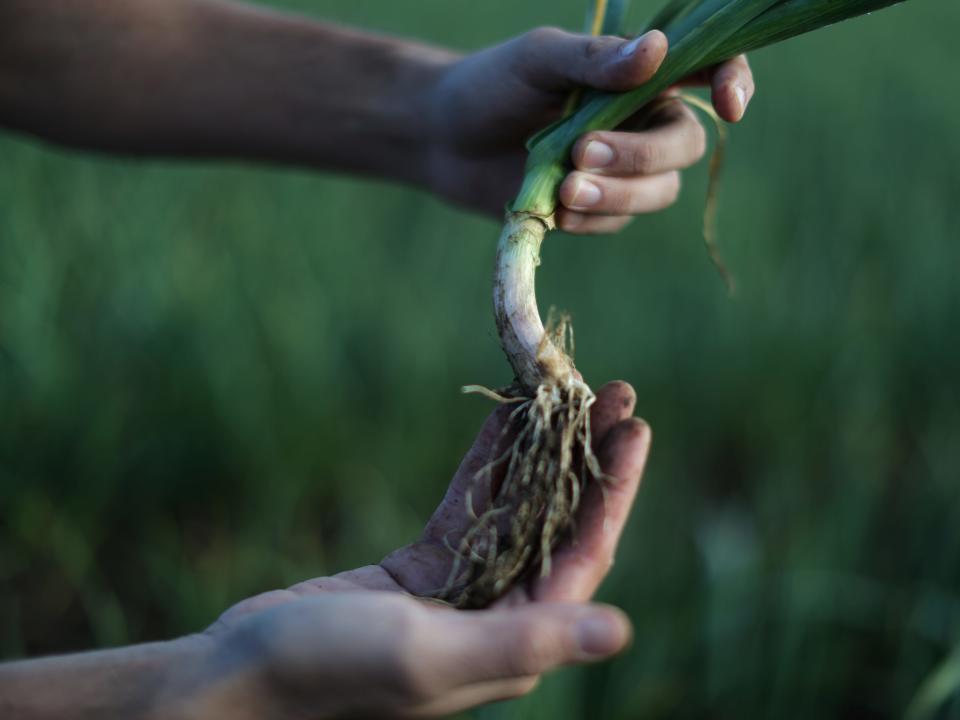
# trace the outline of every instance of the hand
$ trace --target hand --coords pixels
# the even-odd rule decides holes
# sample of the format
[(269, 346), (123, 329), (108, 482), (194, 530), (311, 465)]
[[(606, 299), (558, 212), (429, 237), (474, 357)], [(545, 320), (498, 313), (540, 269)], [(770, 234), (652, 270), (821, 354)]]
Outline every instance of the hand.
[[(434, 138), (429, 171), (431, 189), (446, 199), (499, 216), (518, 190), (523, 176), (526, 140), (537, 130), (558, 118), (572, 90), (582, 87), (621, 92), (643, 84), (655, 74), (667, 53), (667, 37), (655, 30), (635, 40), (573, 34), (551, 28), (540, 28), (502, 44), (455, 61), (440, 77), (430, 103), (430, 121)], [(651, 118), (634, 118), (616, 132), (591, 132), (582, 137), (573, 148), (571, 161), (574, 168), (560, 188), (561, 207), (557, 217), (560, 228), (571, 233), (604, 233), (619, 230), (635, 215), (663, 209), (676, 201), (680, 186), (679, 171), (699, 161), (706, 149), (705, 132), (693, 112), (677, 100)], [(739, 57), (691, 80), (711, 83), (716, 112), (727, 121), (740, 121), (754, 92), (753, 79), (745, 57)]]
[[(539, 675), (560, 665), (601, 660), (621, 651), (630, 639), (629, 621), (614, 608), (587, 603), (610, 568), (617, 543), (639, 484), (649, 445), (649, 430), (643, 422), (631, 416), (636, 399), (630, 386), (614, 382), (601, 389), (591, 415), (595, 447), (602, 467), (614, 480), (603, 488), (596, 484), (586, 491), (578, 518), (578, 537), (555, 551), (551, 575), (515, 588), (492, 608), (481, 611), (460, 611), (411, 596), (428, 593), (444, 585), (452, 558), (442, 539), (456, 541), (470, 524), (464, 509), (464, 496), (499, 441), (509, 409), (500, 408), (487, 419), (420, 540), (389, 555), (383, 562), (253, 597), (229, 609), (199, 640), (209, 647), (202, 677), (215, 678), (207, 684), (205, 712), (230, 712), (230, 717), (321, 718), (363, 715), (377, 717), (434, 717), (531, 691)], [(489, 489), (473, 487), (475, 494)]]

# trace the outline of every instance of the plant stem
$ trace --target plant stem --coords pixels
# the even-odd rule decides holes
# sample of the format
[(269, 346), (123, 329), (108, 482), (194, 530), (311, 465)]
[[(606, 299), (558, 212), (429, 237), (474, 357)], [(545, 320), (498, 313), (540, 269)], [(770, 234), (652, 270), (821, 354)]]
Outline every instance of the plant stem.
[(652, 21), (666, 33), (671, 49), (655, 76), (642, 86), (621, 94), (591, 92), (584, 95), (577, 111), (535, 136), (528, 145), (530, 150), (523, 185), (509, 213), (498, 245), (494, 287), (495, 314), (502, 345), (523, 391), (530, 396), (545, 379), (567, 377), (573, 370), (572, 361), (546, 338), (536, 303), (534, 283), (542, 240), (552, 226), (559, 186), (568, 172), (569, 151), (580, 136), (589, 131), (614, 129), (687, 75), (735, 55), (905, 0), (687, 0), (672, 0)]
[(494, 283), (494, 312), (501, 343), (523, 392), (530, 397), (545, 378), (562, 378), (572, 370), (572, 363), (561, 350), (545, 339), (545, 332), (537, 305), (535, 291), (535, 271), (539, 263), (539, 251), (550, 224), (542, 218), (525, 213), (509, 212), (497, 248)]

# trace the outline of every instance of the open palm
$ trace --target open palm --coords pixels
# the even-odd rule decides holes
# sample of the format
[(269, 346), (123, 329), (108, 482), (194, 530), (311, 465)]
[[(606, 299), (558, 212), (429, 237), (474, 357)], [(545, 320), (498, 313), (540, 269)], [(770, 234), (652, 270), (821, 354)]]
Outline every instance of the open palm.
[(390, 554), (380, 563), (308, 581), (246, 599), (226, 612), (206, 633), (244, 651), (258, 681), (276, 689), (277, 707), (265, 709), (266, 716), (322, 718), (372, 714), (380, 716), (431, 717), (528, 692), (542, 673), (558, 665), (602, 659), (620, 651), (629, 640), (629, 624), (618, 610), (588, 603), (612, 564), (615, 549), (639, 484), (649, 445), (649, 430), (641, 420), (632, 417), (636, 396), (628, 384), (616, 382), (602, 388), (592, 409), (593, 442), (609, 483), (588, 488), (579, 512), (576, 536), (555, 550), (550, 576), (529, 579), (485, 611), (460, 611), (420, 598), (444, 586), (453, 560), (447, 542), (455, 543), (471, 524), (464, 506), (468, 489), (481, 499), (491, 488), (475, 485), (476, 472), (488, 462), (502, 438), (508, 410), (500, 407), (488, 418), (419, 540)]

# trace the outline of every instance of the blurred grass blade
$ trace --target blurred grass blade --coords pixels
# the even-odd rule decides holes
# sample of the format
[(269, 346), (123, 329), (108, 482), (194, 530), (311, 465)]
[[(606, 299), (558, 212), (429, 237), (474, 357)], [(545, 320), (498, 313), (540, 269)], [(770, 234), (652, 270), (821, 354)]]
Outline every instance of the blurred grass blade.
[[(624, 23), (630, 0), (591, 0), (585, 23), (585, 33), (593, 35), (624, 35)], [(586, 88), (582, 88), (574, 91), (570, 96), (562, 116), (566, 118), (594, 96), (597, 92)], [(535, 138), (528, 142), (528, 148), (535, 142)]]
[(606, 7), (599, 33), (605, 35), (621, 35), (625, 34), (625, 23), (626, 17), (630, 4), (630, 0), (607, 0)]
[(668, 55), (653, 79), (635, 89), (621, 94), (594, 92), (588, 94), (575, 113), (535, 135), (528, 143), (529, 155), (524, 183), (512, 209), (544, 216), (552, 215), (556, 205), (556, 190), (565, 174), (568, 153), (576, 139), (585, 132), (615, 128), (670, 87), (693, 72), (744, 52), (906, 0), (714, 0), (671, 1), (653, 21), (665, 23), (663, 29), (670, 43)]
[(602, 32), (603, 24), (606, 12), (607, 0), (591, 0), (588, 7), (586, 17), (584, 24), (584, 33), (591, 35), (598, 35)]
[(703, 239), (709, 258), (723, 281), (728, 293), (731, 297), (736, 294), (736, 283), (724, 260), (718, 242), (717, 220), (719, 207), (719, 196), (722, 170), (726, 154), (728, 135), (726, 126), (710, 102), (690, 93), (679, 93), (679, 99), (698, 110), (709, 118), (716, 132), (716, 142), (709, 161), (707, 190), (703, 216), (703, 226), (702, 231)]
[(656, 29), (662, 30), (689, 12), (697, 4), (698, 0), (670, 0), (644, 27), (643, 33)]
[[(663, 32), (666, 34), (672, 45), (698, 31), (710, 20), (726, 10), (732, 10), (736, 3), (729, 0), (699, 0), (689, 11), (677, 17), (663, 28)], [(774, 0), (774, 2), (766, 3), (764, 7), (754, 13), (751, 17), (758, 15), (782, 0)], [(724, 34), (727, 36), (740, 29), (745, 22), (736, 25), (730, 24), (726, 27), (732, 29)]]
[(624, 25), (627, 12), (630, 4), (630, 0), (590, 0), (588, 7), (583, 31), (587, 34), (594, 35), (621, 35), (625, 33)]
[(957, 697), (960, 692), (960, 645), (958, 645), (950, 655), (932, 672), (922, 684), (910, 704), (905, 715), (906, 720), (928, 720), (939, 716), (939, 711), (953, 698)]
[(907, 0), (854, 0), (850, 2), (839, 2), (835, 0), (785, 0), (753, 20), (733, 36), (716, 48), (700, 66), (707, 67), (739, 54), (771, 45), (799, 35), (900, 3)]

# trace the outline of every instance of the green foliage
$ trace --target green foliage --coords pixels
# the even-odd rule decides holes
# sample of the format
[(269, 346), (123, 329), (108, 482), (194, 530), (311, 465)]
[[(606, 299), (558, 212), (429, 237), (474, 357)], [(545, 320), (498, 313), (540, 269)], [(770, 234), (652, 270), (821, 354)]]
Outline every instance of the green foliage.
[[(955, 63), (953, 36), (960, 10), (944, 3), (913, 3), (754, 54), (759, 90), (744, 126), (733, 130), (720, 214), (721, 242), (741, 293), (729, 302), (699, 244), (705, 168), (690, 173), (680, 205), (612, 238), (552, 238), (544, 249), (539, 297), (574, 313), (579, 367), (594, 384), (621, 376), (634, 384), (656, 439), (644, 487), (603, 600), (623, 605), (637, 625), (634, 647), (614, 663), (552, 676), (531, 699), (479, 711), (480, 718), (795, 717), (799, 718), (900, 716), (923, 686), (921, 707), (945, 718), (960, 714), (951, 650), (960, 638), (960, 341), (958, 337), (960, 236), (960, 90), (940, 79)], [(245, 594), (377, 559), (417, 533), (490, 406), (457, 393), (461, 383), (504, 384), (509, 378), (491, 326), (489, 278), (499, 223), (465, 216), (413, 191), (300, 172), (82, 157), (5, 135), (0, 142), (0, 579), (0, 651), (5, 657), (170, 636), (198, 629)], [(579, 27), (583, 3), (440, 2), (302, 0), (299, 7), (329, 18), (474, 49), (541, 23)], [(636, 2), (634, 28), (652, 7)]]
[(626, 17), (629, 12), (630, 0), (607, 0), (606, 10), (601, 29), (601, 34), (612, 35), (621, 35), (630, 31), (626, 27)]
[(904, 0), (688, 0), (684, 2), (668, 1), (647, 26), (663, 30), (669, 42), (669, 52), (654, 77), (635, 89), (620, 93), (593, 92), (573, 114), (541, 131), (527, 144), (530, 152), (523, 186), (512, 207), (516, 211), (531, 212), (544, 216), (552, 215), (555, 209), (557, 192), (570, 151), (577, 139), (587, 131), (613, 129), (633, 116), (661, 94), (693, 73), (751, 50), (769, 45)]

